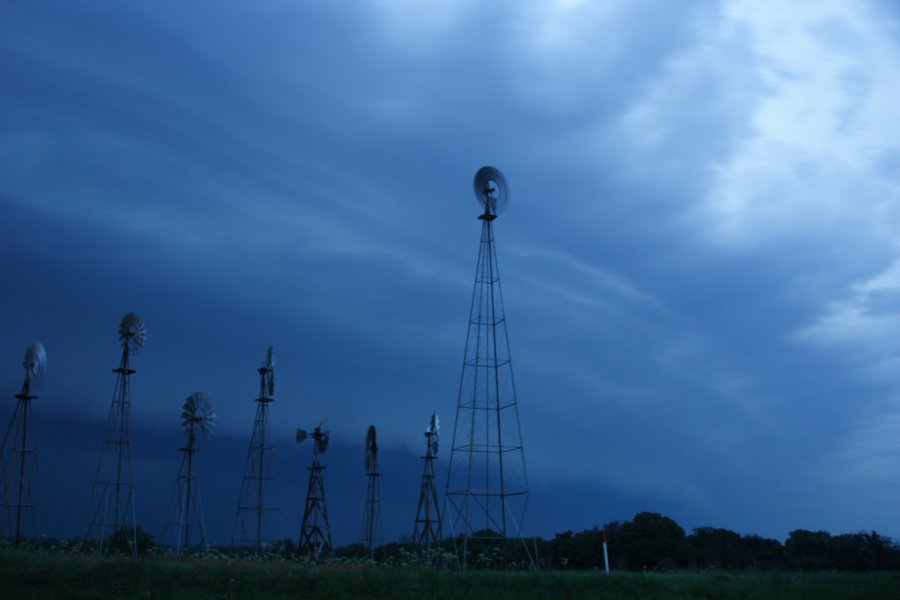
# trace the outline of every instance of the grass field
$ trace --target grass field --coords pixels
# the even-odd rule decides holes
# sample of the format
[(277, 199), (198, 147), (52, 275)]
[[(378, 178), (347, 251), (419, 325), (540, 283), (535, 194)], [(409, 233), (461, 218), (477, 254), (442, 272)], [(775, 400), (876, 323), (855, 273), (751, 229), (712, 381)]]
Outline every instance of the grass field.
[(243, 599), (396, 598), (524, 600), (533, 598), (672, 599), (799, 599), (822, 600), (856, 598), (900, 599), (900, 573), (693, 572), (645, 573), (615, 573), (607, 577), (601, 572), (466, 572), (340, 563), (319, 567), (290, 562), (248, 562), (217, 560), (200, 560), (97, 558), (74, 554), (4, 551), (0, 552), (0, 597), (14, 599), (96, 599), (123, 598), (212, 599), (232, 598)]

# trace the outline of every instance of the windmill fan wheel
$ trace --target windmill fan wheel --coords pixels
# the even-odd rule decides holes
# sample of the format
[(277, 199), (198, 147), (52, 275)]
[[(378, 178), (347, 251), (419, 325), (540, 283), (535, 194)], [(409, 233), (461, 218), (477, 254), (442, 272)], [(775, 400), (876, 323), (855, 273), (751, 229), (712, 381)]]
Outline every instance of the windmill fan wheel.
[(484, 166), (476, 173), (473, 184), (476, 198), (484, 209), (487, 214), (495, 215), (507, 206), (509, 198), (509, 187), (505, 177), (499, 170), (491, 166)]
[(119, 330), (119, 339), (123, 346), (127, 345), (131, 351), (136, 351), (143, 347), (146, 339), (146, 331), (145, 326), (139, 315), (133, 312), (125, 314), (120, 323)]
[(46, 352), (43, 345), (39, 341), (34, 341), (27, 347), (23, 363), (28, 381), (38, 382), (42, 377), (46, 367)]

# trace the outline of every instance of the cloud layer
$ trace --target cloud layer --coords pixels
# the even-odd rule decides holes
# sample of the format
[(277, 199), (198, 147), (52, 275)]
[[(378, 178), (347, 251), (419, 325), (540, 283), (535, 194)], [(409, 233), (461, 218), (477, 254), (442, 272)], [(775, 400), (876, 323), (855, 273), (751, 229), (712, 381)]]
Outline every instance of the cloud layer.
[[(900, 92), (898, 16), (889, 3), (836, 1), (778, 8), (759, 2), (647, 2), (366, 2), (347, 8), (306, 2), (123, 6), (53, 3), (6, 6), (0, 29), (0, 75), (6, 83), (0, 102), (0, 331), (0, 384), (12, 395), (19, 385), (19, 355), (32, 338), (46, 343), (51, 363), (40, 397), (45, 414), (102, 422), (110, 400), (118, 318), (132, 309), (144, 315), (150, 336), (137, 368), (135, 418), (145, 429), (174, 428), (184, 396), (204, 388), (216, 404), (222, 435), (241, 439), (251, 427), (256, 366), (270, 344), (275, 345), (282, 401), (275, 433), (287, 444), (294, 428), (328, 417), (349, 444), (377, 421), (384, 447), (418, 453), (421, 430), (433, 410), (452, 423), (479, 233), (470, 178), (484, 163), (499, 166), (511, 182), (512, 203), (495, 225), (530, 480), (548, 496), (535, 501), (546, 514), (563, 508), (548, 490), (567, 485), (599, 496), (575, 520), (586, 526), (662, 506), (686, 526), (712, 525), (782, 537), (792, 528), (874, 529), (900, 538), (890, 506), (896, 505), (900, 436), (900, 340), (899, 153), (893, 106)], [(624, 501), (604, 511), (604, 492)]]

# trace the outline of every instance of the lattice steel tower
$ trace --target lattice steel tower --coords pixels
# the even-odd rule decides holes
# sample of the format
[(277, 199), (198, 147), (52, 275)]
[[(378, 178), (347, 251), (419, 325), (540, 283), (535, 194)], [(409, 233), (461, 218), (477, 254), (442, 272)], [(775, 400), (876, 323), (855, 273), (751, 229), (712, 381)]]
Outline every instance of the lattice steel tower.
[[(298, 544), (298, 553), (309, 552), (315, 560), (332, 550), (333, 546), (325, 493), (323, 472), (325, 468), (320, 461), (320, 457), (327, 449), (330, 438), (330, 433), (324, 420), (312, 433), (313, 447), (313, 456), (311, 466), (307, 468), (310, 472), (308, 488)], [(297, 444), (302, 443), (307, 437), (307, 432), (298, 428), (296, 436)]]
[(269, 431), (269, 404), (274, 401), (274, 363), (272, 347), (269, 347), (266, 360), (257, 371), (260, 377), (260, 393), (256, 400), (257, 408), (231, 540), (232, 545), (253, 545), (259, 552), (266, 546), (283, 540), (283, 532), (278, 484), (275, 472), (274, 453)]
[(187, 398), (182, 408), (182, 426), (187, 436), (187, 444), (181, 448), (182, 460), (178, 475), (168, 520), (160, 537), (160, 541), (166, 542), (171, 534), (174, 539), (175, 552), (178, 556), (182, 550), (191, 548), (204, 549), (207, 544), (206, 530), (198, 478), (194, 468), (195, 454), (199, 452), (198, 441), (198, 434), (205, 438), (211, 434), (215, 426), (216, 416), (212, 409), (212, 405), (207, 395), (203, 392), (197, 391)]
[(93, 510), (85, 539), (97, 538), (97, 553), (103, 554), (108, 536), (122, 530), (133, 557), (137, 555), (134, 479), (130, 425), (131, 393), (130, 378), (136, 371), (130, 368), (130, 357), (141, 349), (145, 342), (146, 332), (144, 324), (136, 313), (128, 313), (122, 318), (119, 328), (119, 340), (122, 346), (122, 353), (119, 367), (112, 370), (118, 375), (93, 485)]
[[(482, 167), (474, 178), (475, 193), (484, 210), (478, 218), (483, 222), (458, 399), (446, 490), (445, 525), (449, 525), (461, 567), (465, 570), (470, 554), (482, 554), (499, 546), (506, 556), (518, 555), (533, 567), (537, 567), (536, 542), (530, 537), (529, 492), (513, 374), (493, 233), (493, 222), (508, 200), (508, 189), (504, 176), (494, 167)], [(512, 539), (519, 540), (518, 544), (506, 543)]]
[(441, 541), (442, 525), (437, 489), (435, 483), (434, 461), (437, 455), (439, 443), (439, 422), (438, 415), (434, 413), (427, 428), (424, 433), (426, 440), (426, 453), (422, 457), (424, 464), (413, 536), (414, 543), (420, 546), (420, 550), (426, 561), (430, 562), (433, 552)]
[(23, 364), (25, 375), (21, 392), (15, 395), (17, 403), (0, 447), (0, 463), (2, 467), (2, 513), (0, 517), (0, 537), (13, 540), (16, 547), (26, 538), (38, 537), (38, 491), (39, 483), (36, 439), (31, 411), (31, 402), (39, 397), (32, 393), (31, 384), (40, 380), (45, 369), (46, 354), (41, 342), (32, 342), (27, 348)]
[(381, 499), (379, 481), (382, 474), (378, 468), (377, 456), (378, 450), (376, 435), (376, 429), (374, 425), (370, 425), (367, 432), (365, 451), (365, 466), (368, 483), (360, 537), (360, 543), (367, 551), (370, 559), (375, 559), (375, 549), (384, 544), (381, 510)]

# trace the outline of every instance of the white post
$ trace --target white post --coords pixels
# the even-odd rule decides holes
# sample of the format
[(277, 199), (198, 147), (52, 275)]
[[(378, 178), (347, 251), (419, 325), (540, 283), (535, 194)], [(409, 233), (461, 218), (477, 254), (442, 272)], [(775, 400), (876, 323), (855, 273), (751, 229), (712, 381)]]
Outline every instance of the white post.
[(609, 575), (610, 572), (609, 565), (607, 546), (606, 532), (604, 528), (602, 531), (602, 537), (603, 553), (605, 569), (606, 574)]

